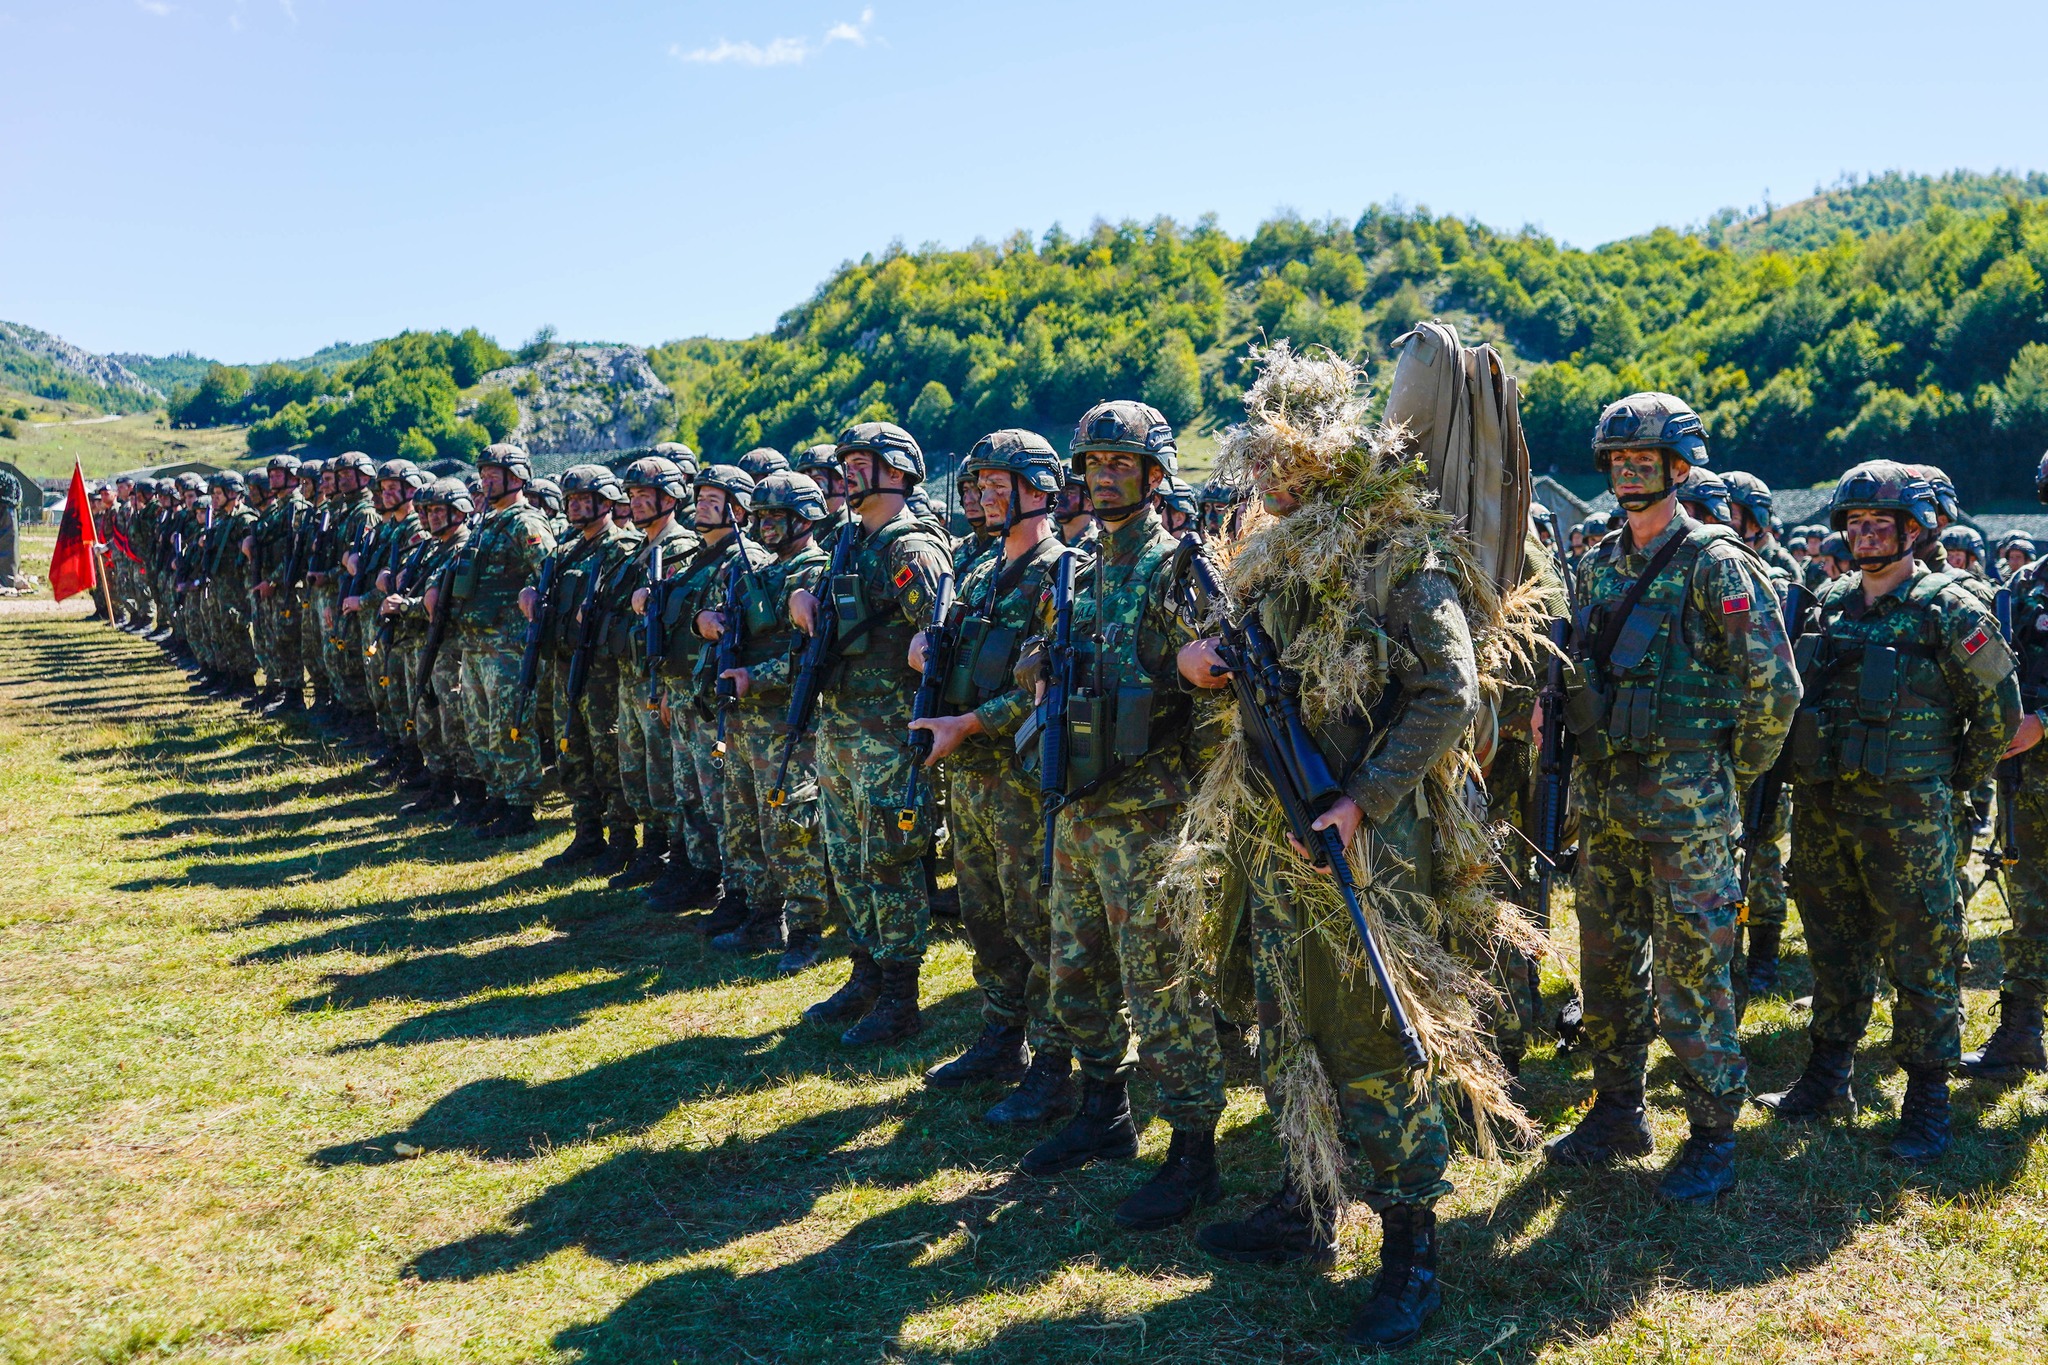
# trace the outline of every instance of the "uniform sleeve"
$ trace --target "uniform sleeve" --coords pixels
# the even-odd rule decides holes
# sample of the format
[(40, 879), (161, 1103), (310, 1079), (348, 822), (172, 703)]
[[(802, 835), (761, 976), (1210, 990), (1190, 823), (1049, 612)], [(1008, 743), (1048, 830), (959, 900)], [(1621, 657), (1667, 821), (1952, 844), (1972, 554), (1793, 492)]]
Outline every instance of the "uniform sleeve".
[(1713, 545), (1701, 558), (1694, 580), (1691, 604), (1710, 635), (1717, 636), (1725, 649), (1725, 661), (1742, 691), (1731, 748), (1738, 790), (1745, 791), (1772, 766), (1784, 744), (1803, 693), (1787, 630), (1776, 604), (1777, 595), (1767, 569), (1752, 554), (1730, 547)]
[(1974, 788), (1990, 776), (2021, 718), (2017, 662), (2001, 636), (1994, 616), (1965, 592), (1944, 592), (1943, 632), (1945, 645), (1942, 665), (1957, 704), (1958, 718), (1964, 728), (1957, 749), (1957, 763), (1951, 786), (1959, 793)]
[(934, 539), (924, 535), (905, 534), (891, 544), (888, 568), (890, 587), (905, 622), (916, 629), (927, 625), (942, 579), (952, 574), (951, 554)]
[(1412, 573), (1389, 593), (1387, 620), (1399, 623), (1406, 655), (1393, 668), (1403, 692), (1400, 708), (1376, 753), (1347, 779), (1346, 792), (1372, 823), (1382, 822), (1420, 784), (1430, 767), (1460, 742), (1477, 713), (1480, 701), (1475, 653), (1467, 621), (1450, 578), (1436, 571)]

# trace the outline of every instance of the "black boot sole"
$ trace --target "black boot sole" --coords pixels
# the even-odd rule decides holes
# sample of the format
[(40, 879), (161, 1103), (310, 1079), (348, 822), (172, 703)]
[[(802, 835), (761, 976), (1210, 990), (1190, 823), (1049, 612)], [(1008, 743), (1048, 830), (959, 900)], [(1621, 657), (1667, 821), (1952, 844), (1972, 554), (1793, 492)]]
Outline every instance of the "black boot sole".
[(1098, 1160), (1131, 1160), (1138, 1154), (1139, 1143), (1134, 1133), (1129, 1142), (1098, 1148), (1085, 1153), (1076, 1153), (1051, 1164), (1031, 1163), (1027, 1158), (1019, 1162), (1018, 1171), (1029, 1177), (1042, 1179), (1080, 1169)]
[(924, 1077), (923, 1085), (925, 1089), (958, 1090), (993, 1083), (1013, 1086), (1022, 1080), (1028, 1069), (1027, 1064), (999, 1069), (985, 1069), (969, 1072), (959, 1072), (940, 1075), (944, 1068), (938, 1068)]
[(1220, 1184), (1200, 1192), (1188, 1206), (1175, 1212), (1142, 1219), (1128, 1216), (1119, 1210), (1113, 1214), (1113, 1221), (1123, 1230), (1135, 1232), (1158, 1231), (1181, 1224), (1200, 1209), (1212, 1206), (1220, 1201), (1221, 1193)]

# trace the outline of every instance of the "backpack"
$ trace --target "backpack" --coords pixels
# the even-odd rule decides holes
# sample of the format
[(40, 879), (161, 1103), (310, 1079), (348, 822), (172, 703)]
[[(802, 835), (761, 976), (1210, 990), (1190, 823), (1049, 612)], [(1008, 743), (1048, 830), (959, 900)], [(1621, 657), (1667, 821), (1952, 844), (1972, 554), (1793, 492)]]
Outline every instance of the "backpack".
[(1386, 407), (1386, 422), (1405, 426), (1412, 448), (1426, 460), (1428, 484), (1498, 591), (1504, 594), (1521, 583), (1532, 494), (1528, 455), (1519, 413), (1518, 385), (1491, 345), (1463, 346), (1451, 324), (1433, 320), (1420, 324), (1394, 341), (1397, 358)]

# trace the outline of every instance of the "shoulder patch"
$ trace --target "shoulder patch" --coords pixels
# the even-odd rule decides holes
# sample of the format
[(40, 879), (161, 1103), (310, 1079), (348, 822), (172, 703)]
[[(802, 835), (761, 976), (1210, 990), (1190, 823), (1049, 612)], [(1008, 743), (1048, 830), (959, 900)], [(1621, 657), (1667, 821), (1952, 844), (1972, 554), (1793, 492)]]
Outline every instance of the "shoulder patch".
[(1721, 609), (1723, 616), (1750, 612), (1752, 605), (1751, 596), (1746, 592), (1724, 596), (1721, 600)]
[(1974, 655), (1989, 642), (1989, 632), (1980, 626), (1962, 641), (1962, 647), (1967, 655)]
[(893, 586), (900, 591), (915, 579), (915, 571), (911, 565), (905, 564), (898, 570), (893, 579)]

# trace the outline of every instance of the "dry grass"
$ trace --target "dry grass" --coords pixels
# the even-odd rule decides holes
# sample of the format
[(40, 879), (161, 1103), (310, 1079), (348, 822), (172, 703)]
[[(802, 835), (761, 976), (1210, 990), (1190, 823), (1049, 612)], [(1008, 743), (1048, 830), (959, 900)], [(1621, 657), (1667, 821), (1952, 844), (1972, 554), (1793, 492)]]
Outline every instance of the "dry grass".
[[(552, 882), (536, 865), (565, 835), (498, 853), (448, 834), (407, 830), (350, 759), (227, 707), (190, 703), (149, 646), (85, 622), (0, 622), (0, 822), (9, 873), (0, 929), (0, 1360), (716, 1361), (1338, 1360), (1334, 1341), (1372, 1263), (1370, 1223), (1351, 1226), (1335, 1274), (1216, 1267), (1184, 1233), (1118, 1236), (1106, 1212), (1134, 1176), (1120, 1167), (1039, 1186), (1007, 1174), (1024, 1140), (988, 1134), (971, 1118), (987, 1097), (927, 1096), (915, 1078), (976, 1028), (965, 950), (943, 939), (924, 990), (932, 1022), (916, 1045), (853, 1058), (797, 1020), (846, 970), (838, 957), (791, 983), (706, 952), (700, 939), (594, 882)], [(1790, 1135), (1746, 1119), (1739, 1191), (1720, 1210), (1671, 1212), (1653, 1202), (1651, 1170), (1558, 1175), (1533, 1162), (1457, 1162), (1444, 1225), (1448, 1310), (1413, 1360), (1995, 1360), (2048, 1355), (2048, 1190), (2035, 1141), (2048, 1121), (2048, 1086), (1960, 1093), (1958, 1149), (1937, 1172), (1913, 1176), (1882, 1159), (1883, 1113), (1854, 1130)], [(1257, 1091), (1238, 1073), (1225, 1125), (1229, 1210), (1265, 1189), (1277, 1158)], [(1761, 1003), (1746, 1029), (1760, 1085), (1781, 1085), (1802, 1052), (1791, 1005)], [(1540, 1048), (1531, 1068), (1538, 1121), (1558, 1128), (1586, 1088), (1584, 1066)], [(1671, 1061), (1659, 1053), (1652, 1088), (1662, 1150), (1680, 1138)], [(1973, 987), (1990, 986), (1999, 900), (1979, 899)], [(1895, 1103), (1900, 1080), (1880, 1065), (1872, 1097)], [(1986, 1032), (1988, 995), (1974, 989), (1971, 1036)]]

